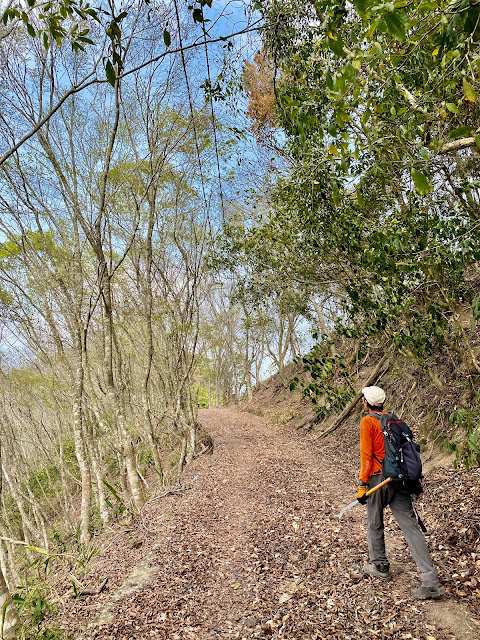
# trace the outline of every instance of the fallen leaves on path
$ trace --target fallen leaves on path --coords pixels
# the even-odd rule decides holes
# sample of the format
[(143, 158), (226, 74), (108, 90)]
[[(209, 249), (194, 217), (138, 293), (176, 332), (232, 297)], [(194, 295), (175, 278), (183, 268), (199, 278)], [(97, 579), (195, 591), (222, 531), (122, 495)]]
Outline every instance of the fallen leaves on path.
[[(337, 516), (342, 506), (354, 499), (358, 454), (355, 434), (344, 429), (335, 440), (314, 441), (284, 428), (274, 427), (256, 416), (226, 408), (204, 412), (200, 419), (215, 440), (214, 454), (194, 460), (181, 482), (191, 490), (149, 503), (130, 533), (115, 537), (107, 553), (99, 556), (91, 570), (109, 578), (108, 589), (98, 596), (69, 601), (61, 622), (86, 640), (131, 639), (200, 640), (230, 638), (368, 640), (376, 638), (399, 640), (454, 640), (454, 633), (426, 622), (422, 602), (412, 600), (409, 589), (417, 584), (416, 572), (395, 523), (390, 517), (387, 526), (393, 579), (385, 584), (360, 573), (367, 556), (363, 506), (353, 507), (340, 523)], [(479, 473), (461, 474), (453, 470), (435, 473), (427, 484), (428, 498), (422, 507), (422, 517), (431, 532), (429, 543), (450, 597), (462, 598), (478, 615), (480, 554), (477, 525), (479, 521)], [(80, 634), (132, 568), (146, 557), (152, 570), (147, 582), (110, 605), (113, 614), (107, 624), (95, 624)]]

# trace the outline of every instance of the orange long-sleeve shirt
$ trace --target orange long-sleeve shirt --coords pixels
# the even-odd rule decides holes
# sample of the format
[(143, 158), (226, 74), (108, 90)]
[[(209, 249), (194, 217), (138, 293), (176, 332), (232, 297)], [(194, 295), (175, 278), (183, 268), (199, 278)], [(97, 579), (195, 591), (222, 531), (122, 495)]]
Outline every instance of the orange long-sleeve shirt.
[(360, 446), (361, 468), (359, 476), (359, 480), (367, 483), (371, 475), (382, 470), (382, 464), (376, 460), (374, 456), (382, 462), (385, 455), (384, 438), (380, 426), (380, 420), (371, 416), (366, 416), (362, 418), (360, 425)]

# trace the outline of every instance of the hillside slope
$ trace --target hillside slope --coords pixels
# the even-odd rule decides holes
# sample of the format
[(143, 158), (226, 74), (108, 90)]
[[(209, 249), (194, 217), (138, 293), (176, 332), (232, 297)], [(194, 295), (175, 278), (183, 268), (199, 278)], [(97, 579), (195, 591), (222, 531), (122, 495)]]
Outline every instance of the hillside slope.
[[(454, 424), (448, 419), (452, 412), (462, 407), (473, 408), (477, 400), (466, 375), (460, 377), (456, 368), (452, 365), (455, 355), (446, 349), (430, 361), (430, 368), (442, 389), (437, 388), (427, 373), (406, 360), (400, 358), (392, 362), (386, 361), (375, 380), (375, 384), (381, 385), (387, 393), (386, 408), (402, 416), (412, 428), (422, 447), (422, 455), (426, 473), (437, 467), (454, 464), (456, 455), (452, 451), (451, 443), (456, 441), (459, 448), (465, 435), (458, 424)], [(308, 398), (302, 397), (301, 383), (293, 393), (289, 388), (293, 378), (298, 377), (307, 384), (312, 380), (305, 372), (301, 363), (292, 363), (283, 370), (255, 387), (252, 400), (241, 404), (242, 409), (281, 424), (289, 425), (292, 429), (305, 432), (311, 431), (319, 437), (325, 431), (330, 431), (331, 426), (337, 421), (339, 414), (335, 413), (321, 420), (317, 418), (313, 405)], [(380, 363), (380, 356), (366, 358), (363, 362), (349, 365), (355, 389), (359, 394)], [(357, 433), (363, 405), (359, 402), (344, 419), (347, 429)], [(480, 346), (480, 334), (477, 338)]]

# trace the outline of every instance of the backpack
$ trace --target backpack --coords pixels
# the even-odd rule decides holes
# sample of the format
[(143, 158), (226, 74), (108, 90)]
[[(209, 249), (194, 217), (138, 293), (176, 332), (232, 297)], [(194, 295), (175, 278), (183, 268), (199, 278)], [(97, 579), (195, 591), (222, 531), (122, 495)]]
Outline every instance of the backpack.
[(385, 455), (383, 462), (374, 456), (382, 466), (382, 471), (385, 478), (390, 477), (397, 488), (407, 491), (415, 491), (422, 477), (422, 465), (419, 445), (415, 443), (413, 433), (406, 423), (398, 418), (394, 413), (381, 414), (377, 413), (369, 413), (368, 415), (379, 419), (382, 433), (384, 437)]

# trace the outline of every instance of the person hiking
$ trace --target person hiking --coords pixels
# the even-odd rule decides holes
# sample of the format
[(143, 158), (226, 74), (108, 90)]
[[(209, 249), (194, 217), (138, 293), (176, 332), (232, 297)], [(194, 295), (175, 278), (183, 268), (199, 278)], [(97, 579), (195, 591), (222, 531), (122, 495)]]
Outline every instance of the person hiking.
[[(382, 464), (385, 454), (384, 437), (381, 430), (379, 419), (371, 415), (367, 415), (362, 418), (360, 425), (360, 446), (361, 468), (359, 476), (359, 488), (357, 496), (359, 502), (367, 504), (367, 536), (370, 561), (363, 566), (363, 573), (386, 580), (390, 578), (390, 567), (386, 554), (384, 534), (384, 509), (389, 506), (405, 537), (412, 556), (420, 573), (421, 586), (412, 590), (412, 596), (420, 599), (437, 598), (445, 594), (445, 589), (441, 586), (437, 572), (432, 563), (423, 533), (417, 523), (410, 494), (404, 490), (395, 488), (391, 482), (365, 499), (366, 490), (376, 486), (385, 479), (382, 473)], [(374, 413), (385, 414), (383, 408), (386, 396), (382, 388), (375, 386), (362, 388), (364, 408), (367, 414)], [(423, 490), (419, 481), (413, 492), (419, 497)]]

